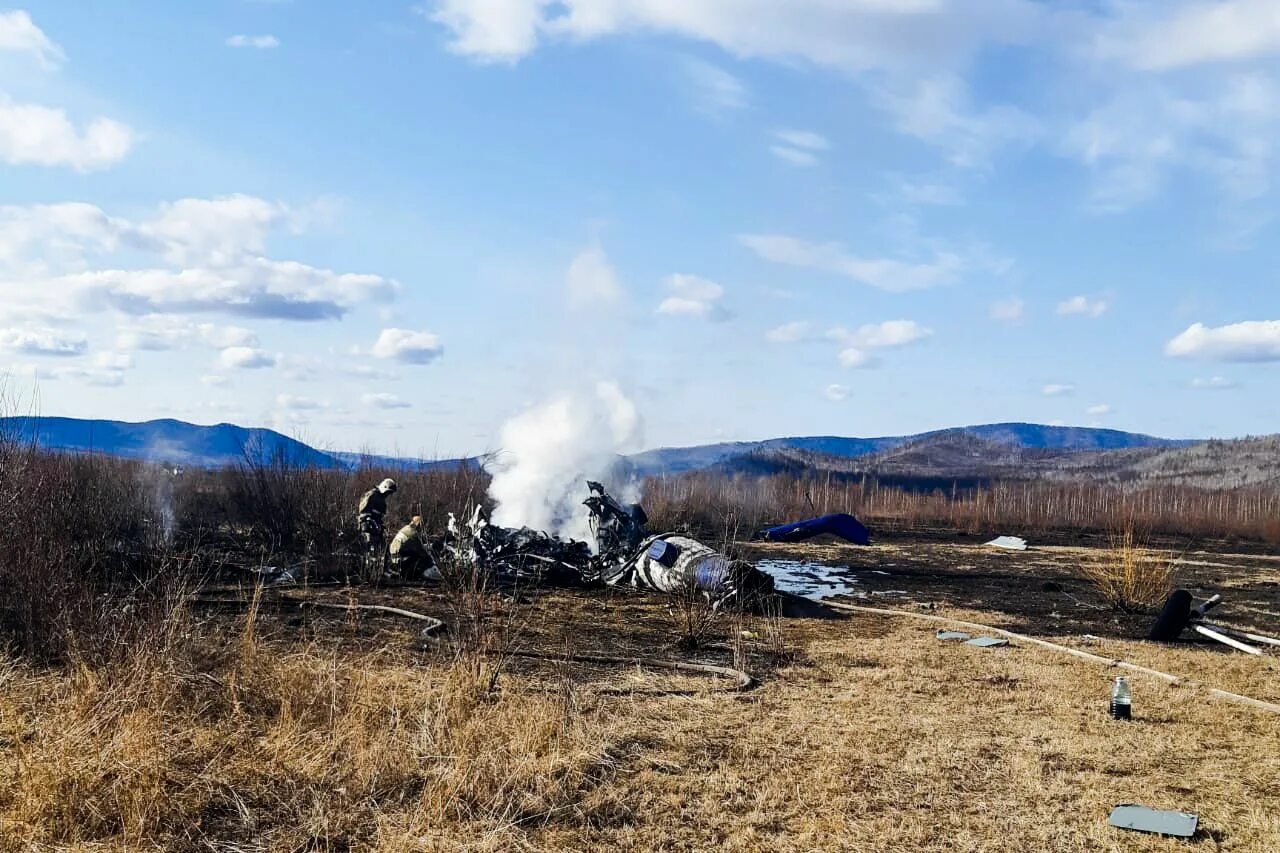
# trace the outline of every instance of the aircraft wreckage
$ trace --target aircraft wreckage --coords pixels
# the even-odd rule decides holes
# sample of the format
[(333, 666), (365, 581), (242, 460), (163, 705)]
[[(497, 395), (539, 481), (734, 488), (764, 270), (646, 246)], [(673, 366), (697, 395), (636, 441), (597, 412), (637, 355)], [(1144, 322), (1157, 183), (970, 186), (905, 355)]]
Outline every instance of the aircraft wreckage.
[(626, 586), (669, 593), (694, 591), (706, 597), (714, 606), (747, 605), (774, 591), (774, 578), (750, 563), (732, 559), (690, 536), (678, 533), (651, 534), (646, 528), (648, 518), (639, 504), (621, 505), (597, 482), (588, 482), (590, 496), (584, 501), (597, 547), (594, 553), (586, 542), (564, 539), (528, 528), (513, 529), (494, 526), (479, 508), (463, 526), (452, 519), (444, 546), (456, 558), (469, 561), (505, 582), (576, 586)]

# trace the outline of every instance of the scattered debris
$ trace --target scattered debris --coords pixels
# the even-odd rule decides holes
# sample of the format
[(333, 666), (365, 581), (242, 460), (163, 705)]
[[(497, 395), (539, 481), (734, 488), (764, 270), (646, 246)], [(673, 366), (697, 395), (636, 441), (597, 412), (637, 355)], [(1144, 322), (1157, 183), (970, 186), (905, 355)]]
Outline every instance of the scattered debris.
[(860, 581), (848, 566), (832, 566), (798, 560), (763, 559), (756, 562), (757, 568), (773, 577), (776, 589), (817, 601), (835, 596), (860, 595), (855, 590)]
[(1191, 838), (1197, 830), (1199, 818), (1198, 814), (1178, 811), (1158, 810), (1136, 804), (1126, 803), (1115, 806), (1108, 819), (1109, 825), (1118, 828), (1185, 838)]
[(700, 542), (689, 537), (671, 534), (665, 534), (644, 540), (637, 554), (623, 559), (601, 576), (605, 584), (624, 585), (670, 593), (696, 590), (717, 606), (730, 599), (744, 601), (773, 591), (773, 578), (747, 562), (732, 560)]
[(963, 641), (965, 644), (983, 648), (1009, 646), (1009, 641), (1005, 639), (987, 636), (972, 638), (970, 634), (958, 631), (943, 630), (939, 629), (936, 634), (936, 639), (944, 641)]
[(761, 531), (760, 536), (767, 541), (794, 543), (807, 540), (824, 534), (836, 536), (854, 544), (863, 545), (870, 545), (870, 534), (868, 529), (854, 517), (845, 513), (836, 513), (769, 528)]
[(1164, 642), (1174, 642), (1187, 629), (1243, 652), (1254, 655), (1261, 655), (1263, 651), (1243, 640), (1280, 647), (1280, 639), (1206, 622), (1205, 615), (1222, 601), (1221, 596), (1216, 594), (1192, 608), (1192, 595), (1188, 590), (1179, 589), (1170, 594), (1149, 634), (1149, 639)]
[(514, 529), (492, 525), (481, 510), (477, 509), (463, 531), (452, 518), (446, 548), (493, 573), (499, 581), (567, 586), (629, 586), (671, 593), (693, 590), (703, 595), (716, 607), (732, 599), (741, 604), (774, 591), (773, 578), (748, 562), (733, 560), (691, 537), (675, 534), (651, 535), (645, 528), (649, 518), (638, 504), (624, 506), (613, 499), (599, 482), (588, 482), (590, 496), (583, 502), (589, 509), (591, 530), (596, 542), (596, 554), (586, 542), (564, 539), (528, 528)]
[(567, 540), (528, 528), (512, 529), (491, 525), (481, 511), (477, 510), (467, 525), (470, 535), (462, 538), (453, 537), (449, 545), (456, 555), (490, 572), (501, 582), (512, 584), (545, 584), (561, 586), (582, 586), (590, 581), (592, 554), (586, 543)]
[(272, 586), (291, 585), (297, 583), (297, 570), (293, 568), (273, 566), (259, 566), (250, 568), (250, 572), (258, 576), (258, 582), (263, 586)]
[[(1002, 635), (1030, 646), (1036, 646), (1100, 664), (1110, 669), (1119, 668), (1140, 673), (1173, 684), (1196, 685), (1194, 681), (1122, 660), (1106, 657), (1039, 638), (1001, 628), (944, 616), (887, 608), (856, 605), (845, 602), (830, 601), (825, 604), (830, 609), (842, 612), (871, 614), (902, 617), (961, 626), (975, 630), (987, 631)], [(1206, 685), (1200, 685), (1209, 695), (1275, 714), (1280, 714), (1280, 703), (1268, 702)]]
[(1027, 543), (1025, 539), (1019, 537), (1007, 536), (1000, 536), (990, 541), (985, 543), (985, 545), (1006, 550), (1019, 551), (1023, 551), (1027, 550)]

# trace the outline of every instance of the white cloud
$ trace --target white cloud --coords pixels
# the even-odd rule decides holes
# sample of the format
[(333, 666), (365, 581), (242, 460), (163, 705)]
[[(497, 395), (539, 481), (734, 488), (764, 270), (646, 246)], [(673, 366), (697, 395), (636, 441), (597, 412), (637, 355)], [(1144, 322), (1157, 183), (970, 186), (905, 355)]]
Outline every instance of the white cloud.
[(847, 386), (835, 383), (826, 386), (823, 392), (825, 397), (829, 400), (837, 402), (844, 400), (849, 396), (851, 389)]
[(426, 364), (443, 355), (443, 347), (438, 336), (429, 332), (391, 328), (382, 330), (371, 351), (376, 358), (392, 359), (409, 364)]
[(828, 331), (827, 336), (845, 345), (861, 349), (870, 349), (900, 347), (925, 339), (933, 334), (932, 330), (914, 321), (906, 320), (893, 320), (875, 324), (866, 324), (851, 332), (841, 327), (837, 327)]
[(1167, 356), (1230, 362), (1257, 362), (1280, 361), (1280, 321), (1248, 321), (1217, 327), (1208, 327), (1201, 323), (1195, 323), (1167, 343), (1165, 350)]
[[(337, 366), (337, 370), (350, 376), (366, 380), (394, 381), (400, 379), (400, 374), (395, 371), (369, 365), (355, 365), (344, 363)], [(361, 354), (357, 347), (354, 355)]]
[(230, 383), (226, 376), (218, 375), (205, 375), (200, 378), (201, 383), (209, 387), (225, 387)]
[(792, 165), (804, 167), (815, 166), (818, 162), (818, 158), (813, 152), (781, 145), (772, 145), (769, 150), (778, 158)]
[(944, 75), (918, 79), (897, 89), (883, 88), (876, 93), (876, 103), (890, 114), (898, 131), (945, 150), (952, 165), (969, 168), (988, 166), (995, 152), (1006, 145), (1030, 143), (1041, 133), (1041, 126), (1031, 115), (1011, 107), (1001, 106), (978, 109), (972, 105), (966, 86), (958, 76)]
[(728, 313), (719, 302), (725, 292), (724, 288), (715, 282), (697, 276), (684, 274), (673, 274), (667, 278), (668, 287), (672, 294), (661, 302), (657, 308), (657, 313), (670, 315), (698, 317), (703, 319), (720, 320), (727, 319)]
[(781, 129), (772, 134), (782, 143), (771, 146), (772, 153), (783, 160), (797, 166), (812, 166), (818, 164), (818, 152), (824, 152), (830, 148), (830, 143), (825, 137), (812, 131)]
[(1019, 323), (1025, 316), (1025, 302), (1019, 297), (1010, 297), (1005, 299), (998, 300), (992, 303), (989, 308), (989, 318), (994, 321), (1012, 324)]
[(30, 54), (45, 68), (53, 68), (65, 61), (65, 54), (33, 21), (27, 12), (19, 10), (0, 12), (0, 52), (12, 52)]
[(838, 361), (843, 368), (857, 369), (879, 366), (879, 360), (874, 354), (875, 350), (903, 347), (927, 338), (933, 334), (931, 330), (914, 321), (904, 320), (893, 320), (875, 324), (865, 324), (852, 331), (842, 327), (834, 327), (826, 332), (826, 337), (840, 344), (841, 348), (838, 354)]
[(362, 395), (361, 400), (363, 406), (382, 409), (402, 409), (409, 408), (413, 405), (393, 394), (387, 393), (372, 393)]
[(1087, 415), (1096, 416), (1108, 415), (1113, 411), (1112, 406), (1108, 404), (1097, 404), (1088, 407), (1085, 411)]
[(793, 321), (778, 326), (766, 332), (765, 338), (769, 343), (782, 344), (793, 343), (808, 339), (812, 336), (812, 324), (802, 321)]
[(1199, 390), (1226, 390), (1235, 389), (1240, 387), (1239, 383), (1221, 376), (1214, 376), (1206, 378), (1193, 378), (1187, 385), (1192, 389)]
[(281, 354), (277, 359), (277, 365), (286, 379), (296, 382), (310, 382), (330, 376), (332, 371), (322, 359), (312, 356)]
[[(338, 319), (360, 303), (391, 300), (399, 284), (375, 275), (337, 272), (294, 261), (277, 261), (264, 256), (268, 232), (283, 225), (300, 232), (310, 219), (309, 214), (248, 196), (237, 195), (210, 199), (184, 199), (161, 207), (154, 218), (135, 221), (109, 215), (95, 206), (81, 203), (0, 207), (0, 284), (10, 305), (22, 304), (29, 310), (73, 316), (105, 308), (131, 315), (190, 313), (218, 313), (236, 316), (296, 320)], [(154, 262), (157, 256), (172, 265), (120, 269), (113, 265), (122, 260)]]
[(260, 369), (275, 366), (278, 360), (277, 356), (252, 347), (237, 346), (225, 349), (220, 353), (219, 360), (220, 366), (230, 369)]
[(93, 363), (95, 367), (107, 370), (115, 370), (120, 371), (131, 369), (134, 365), (133, 357), (127, 352), (105, 351), (94, 354)]
[(339, 319), (360, 302), (389, 299), (395, 286), (378, 276), (336, 273), (295, 262), (281, 262), (255, 257), (234, 268), (218, 269), (193, 268), (176, 271), (166, 269), (102, 270), (65, 275), (50, 283), (64, 293), (76, 294), (89, 306), (107, 307), (132, 315), (180, 312), (200, 313), (213, 312), (238, 316), (302, 321)]
[(125, 235), (159, 252), (172, 263), (179, 265), (203, 264), (221, 266), (234, 264), (248, 256), (263, 255), (266, 251), (266, 241), (272, 228), (280, 223), (297, 220), (286, 205), (243, 194), (235, 194), (208, 199), (186, 198), (162, 205), (155, 218), (135, 226), (123, 224)]
[[(1011, 107), (974, 108), (959, 77), (982, 49), (1048, 43), (1061, 36), (1060, 20), (1080, 17), (1077, 12), (1029, 0), (680, 0), (426, 0), (418, 11), (451, 32), (450, 50), (482, 62), (516, 62), (549, 41), (579, 42), (633, 34), (685, 38), (713, 44), (737, 59), (767, 59), (790, 66), (811, 63), (853, 74), (865, 85), (877, 85), (880, 105), (892, 113), (900, 130), (946, 150), (952, 162), (964, 166), (984, 166), (999, 146), (1036, 135), (1040, 130), (1028, 116)], [(813, 151), (802, 145), (789, 144), (772, 149), (775, 155), (795, 165), (813, 165)]]
[(849, 347), (841, 350), (838, 355), (838, 360), (841, 366), (850, 369), (857, 369), (873, 367), (878, 365), (878, 360), (865, 350), (854, 347)]
[(1146, 70), (1167, 70), (1207, 63), (1242, 61), (1280, 52), (1280, 17), (1274, 0), (1197, 0), (1183, 3), (1162, 2), (1150, 7), (1130, 7), (1138, 10), (1099, 37), (1099, 47), (1102, 52), (1123, 59), (1135, 67)]
[(74, 356), (83, 354), (87, 350), (88, 343), (84, 335), (47, 328), (0, 328), (0, 349), (32, 355), (55, 356)]
[(483, 62), (515, 61), (534, 51), (542, 39), (588, 40), (627, 33), (658, 33), (711, 42), (733, 55), (791, 61), (797, 58), (850, 71), (961, 64), (986, 42), (1020, 43), (1037, 35), (1047, 14), (1036, 3), (1019, 0), (968, 0), (964, 4), (932, 0), (746, 0), (737, 3), (723, 0), (611, 0), (607, 3), (593, 0), (433, 0), (419, 9), (424, 15), (446, 27), (453, 37), (449, 49)]
[(813, 243), (789, 236), (764, 234), (760, 235), (740, 235), (738, 241), (766, 261), (838, 275), (887, 291), (896, 292), (924, 289), (950, 283), (956, 280), (965, 267), (965, 261), (955, 253), (936, 252), (932, 263), (910, 263), (884, 258), (863, 258), (849, 253), (839, 243)]
[(307, 397), (298, 396), (287, 394), (280, 394), (276, 396), (276, 405), (283, 409), (295, 411), (310, 411), (319, 410), (327, 407), (327, 404)]
[(897, 194), (906, 204), (938, 206), (954, 206), (962, 204), (963, 200), (959, 191), (952, 186), (924, 181), (915, 181), (903, 180), (897, 188)]
[(472, 57), (483, 62), (513, 62), (533, 51), (537, 44), (543, 17), (544, 0), (438, 0), (418, 7), (419, 12), (448, 28), (454, 37), (449, 47), (454, 52)]
[(580, 252), (571, 262), (567, 272), (566, 281), (568, 301), (571, 306), (584, 309), (612, 305), (622, 301), (624, 291), (616, 273), (602, 247), (595, 245)]
[(779, 139), (790, 147), (814, 151), (827, 151), (830, 147), (829, 140), (824, 136), (815, 132), (791, 129), (779, 129), (773, 133)]
[(677, 66), (687, 85), (697, 108), (708, 115), (717, 116), (729, 111), (743, 109), (749, 104), (748, 90), (739, 78), (718, 66), (700, 59), (685, 56)]
[(241, 48), (272, 49), (280, 46), (279, 38), (269, 34), (261, 35), (250, 35), (238, 34), (230, 37), (225, 41), (228, 47)]
[(1094, 299), (1081, 294), (1059, 303), (1056, 308), (1056, 313), (1061, 316), (1086, 316), (1096, 318), (1104, 314), (1109, 309), (1109, 303), (1101, 298)]
[(91, 121), (81, 130), (76, 128), (63, 109), (16, 102), (0, 91), (0, 159), (12, 165), (68, 166), (83, 173), (112, 165), (123, 159), (132, 148), (134, 135), (129, 127), (112, 119), (98, 118)]
[(1257, 198), (1269, 192), (1276, 156), (1275, 136), (1280, 132), (1280, 95), (1273, 80), (1261, 74), (1236, 74), (1189, 82), (1179, 79), (1140, 80), (1124, 86), (1110, 99), (1066, 128), (1059, 143), (1062, 152), (1089, 167), (1095, 173), (1090, 203), (1098, 211), (1113, 212), (1127, 209), (1157, 195), (1175, 168), (1208, 177), (1222, 193), (1237, 201)]
[[(0, 91), (0, 162), (15, 165), (57, 166), (87, 172), (108, 167), (122, 160), (131, 150), (134, 140), (134, 132), (123, 123), (104, 117), (95, 118), (78, 127), (62, 108), (17, 101), (4, 91)], [(16, 53), (33, 57), (38, 65), (46, 69), (55, 68), (66, 60), (64, 52), (33, 21), (27, 11), (15, 10), (0, 12), (0, 53)]]
[(28, 276), (45, 275), (52, 269), (79, 268), (83, 266), (86, 253), (93, 250), (108, 251), (118, 248), (128, 224), (109, 216), (98, 207), (84, 203), (62, 203), (52, 205), (0, 206), (0, 271), (7, 267)]
[(117, 387), (124, 384), (124, 374), (122, 370), (116, 369), (66, 367), (53, 370), (54, 378), (65, 378), (75, 380), (87, 385), (105, 387)]
[(141, 318), (137, 323), (121, 326), (117, 331), (116, 348), (126, 351), (161, 351), (184, 348), (193, 344), (220, 350), (236, 346), (257, 347), (259, 342), (257, 335), (250, 329), (234, 326), (219, 326), (208, 323), (195, 323), (181, 317), (168, 315), (152, 315)]
[(1066, 384), (1053, 383), (1045, 385), (1042, 389), (1043, 396), (1066, 396), (1073, 395), (1076, 389), (1074, 385)]

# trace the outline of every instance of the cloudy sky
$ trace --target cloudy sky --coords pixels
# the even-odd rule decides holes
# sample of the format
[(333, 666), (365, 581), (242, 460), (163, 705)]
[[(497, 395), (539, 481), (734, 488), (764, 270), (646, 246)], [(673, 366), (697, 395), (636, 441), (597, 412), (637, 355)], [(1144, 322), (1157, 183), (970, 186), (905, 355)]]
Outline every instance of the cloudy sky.
[(45, 1), (0, 11), (0, 354), (12, 407), (49, 414), (141, 420), (157, 417), (273, 426), (326, 447), (440, 455), (493, 449), (502, 421), (551, 393), (613, 379), (642, 411), (647, 446), (799, 434), (880, 435), (1003, 419), (1102, 425), (1173, 436), (1239, 435), (1280, 430), (1280, 223), (1276, 223), (1280, 111), (1280, 22), (1273, 0), (1060, 0), (441, 0), (352, 3), (335, 0)]

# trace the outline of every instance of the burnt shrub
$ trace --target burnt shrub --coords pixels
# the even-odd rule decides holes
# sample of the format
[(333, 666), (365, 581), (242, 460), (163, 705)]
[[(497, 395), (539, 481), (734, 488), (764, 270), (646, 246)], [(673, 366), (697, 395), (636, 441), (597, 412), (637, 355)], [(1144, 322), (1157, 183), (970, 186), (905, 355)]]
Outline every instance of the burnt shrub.
[(42, 660), (62, 660), (74, 652), (91, 658), (124, 640), (151, 611), (147, 601), (169, 583), (161, 578), (175, 568), (168, 544), (172, 516), (146, 465), (98, 456), (51, 453), (8, 437), (0, 441), (0, 630), (17, 651)]

